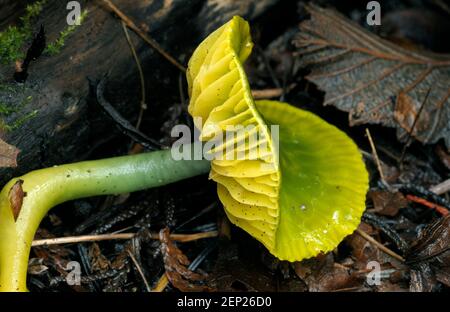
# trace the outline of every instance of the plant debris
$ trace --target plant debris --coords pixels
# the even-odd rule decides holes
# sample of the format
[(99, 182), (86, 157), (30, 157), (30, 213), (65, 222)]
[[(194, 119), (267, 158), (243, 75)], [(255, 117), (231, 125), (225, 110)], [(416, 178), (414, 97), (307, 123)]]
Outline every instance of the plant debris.
[(13, 146), (0, 139), (0, 167), (17, 167), (17, 155), (19, 154), (20, 150)]
[(26, 194), (23, 190), (22, 186), (24, 182), (23, 180), (18, 179), (14, 185), (11, 188), (8, 195), (10, 204), (14, 218), (15, 222), (17, 219), (20, 213), (22, 206), (23, 202), (23, 198), (27, 195)]
[(335, 265), (334, 257), (332, 253), (328, 253), (312, 259), (308, 259), (294, 264), (296, 274), (308, 285), (309, 291), (318, 292), (323, 292), (336, 291), (355, 288), (355, 289), (359, 289), (362, 285), (363, 276), (342, 265)]
[(150, 138), (141, 132), (137, 129), (127, 120), (120, 115), (109, 102), (106, 101), (103, 94), (106, 82), (106, 79), (102, 79), (97, 85), (96, 90), (97, 101), (108, 115), (115, 121), (117, 126), (127, 135), (135, 141), (145, 147), (149, 150), (156, 150), (162, 147), (160, 143)]
[[(324, 9), (314, 5), (307, 5), (307, 10), (311, 15), (311, 19), (303, 22), (300, 26), (300, 32), (295, 40), (301, 64), (312, 68), (312, 73), (305, 78), (318, 85), (320, 89), (326, 92), (324, 105), (333, 105), (349, 114), (350, 125), (373, 123), (397, 128), (398, 139), (405, 141), (409, 132), (416, 139), (424, 143), (435, 143), (442, 138), (450, 148), (450, 89), (448, 83), (450, 79), (450, 55), (428, 53), (405, 49), (375, 35), (355, 24), (334, 10)], [(418, 116), (419, 109), (427, 92), (431, 88), (430, 94), (424, 105), (423, 112)], [(413, 128), (416, 118), (418, 123)]]
[(396, 191), (394, 192), (379, 190), (373, 190), (375, 191), (370, 191), (368, 195), (372, 200), (374, 204), (374, 209), (373, 211), (381, 215), (392, 216), (397, 215), (399, 209), (405, 208), (408, 202), (401, 192)]
[(174, 243), (171, 239), (169, 229), (165, 228), (160, 231), (160, 235), (161, 247), (164, 261), (164, 265), (166, 272), (165, 274), (172, 285), (181, 291), (211, 291), (210, 287), (198, 283), (206, 280), (207, 275), (203, 273), (197, 273), (192, 271), (187, 268), (191, 263), (188, 259)]
[[(65, 44), (64, 39), (75, 27), (55, 27), (59, 21), (45, 13), (56, 1), (38, 1), (25, 9), (26, 19), (10, 26), (10, 18), (0, 27), (0, 44), (11, 41), (0, 48), (0, 63), (12, 65), (16, 62), (18, 73), (30, 64), (33, 74), (23, 83), (13, 82), (13, 66), (3, 66), (0, 71), (6, 78), (0, 81), (0, 111), (3, 130), (0, 142), (0, 168), (4, 166), (4, 178), (21, 175), (30, 162), (39, 166), (60, 164), (57, 154), (71, 154), (75, 146), (86, 146), (70, 160), (95, 159), (163, 148), (175, 140), (171, 135), (172, 126), (183, 124), (193, 127), (187, 108), (184, 66), (195, 45), (211, 30), (217, 26), (219, 13), (249, 16), (255, 44), (254, 53), (245, 66), (255, 98), (271, 98), (289, 102), (317, 114), (352, 137), (363, 155), (370, 178), (370, 189), (366, 201), (366, 211), (356, 232), (347, 236), (333, 251), (296, 263), (279, 261), (249, 235), (230, 224), (216, 195), (216, 186), (203, 176), (169, 185), (119, 196), (91, 197), (62, 204), (42, 221), (36, 238), (65, 238), (106, 234), (104, 239), (95, 242), (90, 239), (31, 247), (27, 285), (30, 291), (73, 292), (205, 291), (246, 292), (260, 291), (333, 292), (433, 291), (446, 293), (450, 288), (450, 183), (450, 61), (447, 24), (448, 6), (439, 1), (390, 1), (389, 7), (382, 4), (382, 26), (365, 26), (366, 9), (354, 4), (328, 0), (315, 1), (251, 1), (238, 5), (228, 0), (208, 11), (201, 9), (200, 20), (183, 29), (182, 41), (176, 35), (182, 15), (191, 12), (188, 6), (171, 4), (152, 13), (158, 6), (135, 8), (122, 2), (118, 8), (113, 1), (100, 1), (107, 5), (86, 4), (90, 12), (83, 23), (87, 32), (73, 32), (74, 40)], [(136, 55), (142, 64), (142, 73), (138, 75), (123, 33), (120, 29), (120, 21), (129, 27)], [(24, 193), (19, 180), (9, 194), (16, 219), (19, 215)], [(81, 272), (80, 285), (68, 285), (67, 280), (73, 260), (79, 264)], [(127, 52), (111, 56), (115, 63), (110, 68), (103, 57), (111, 45)], [(39, 109), (39, 123), (29, 122), (24, 132), (17, 126)], [(38, 142), (27, 138), (38, 127), (43, 127)], [(56, 122), (52, 110), (63, 110), (64, 123)], [(175, 20), (160, 24), (155, 18), (164, 18), (166, 9)], [(143, 91), (150, 109), (139, 112)], [(41, 23), (52, 40), (42, 53), (45, 37)], [(127, 233), (131, 235), (119, 240), (110, 237)], [(31, 154), (28, 140), (38, 147)], [(152, 17), (150, 26), (140, 12)], [(365, 136), (366, 127), (371, 135), (371, 144)], [(91, 95), (78, 90), (90, 87)], [(20, 166), (16, 170), (19, 152), (21, 148)], [(319, 8), (315, 2), (333, 9)], [(112, 10), (121, 20), (111, 17)], [(45, 3), (45, 9), (35, 6)]]
[(410, 291), (431, 291), (437, 287), (437, 280), (448, 287), (450, 286), (450, 215), (447, 216), (437, 220), (422, 231), (418, 238), (411, 246), (407, 254), (407, 263), (412, 266)]
[(437, 261), (447, 266), (450, 265), (450, 224), (450, 215), (436, 220), (434, 223), (430, 224), (427, 228), (422, 231), (419, 237), (411, 246), (407, 255), (407, 263), (411, 263), (430, 262)]
[(46, 39), (44, 27), (42, 24), (39, 31), (33, 40), (28, 50), (25, 58), (22, 62), (16, 61), (16, 70), (14, 74), (14, 79), (16, 82), (23, 83), (25, 82), (28, 76), (28, 69), (31, 62), (39, 58), (44, 50), (46, 45)]

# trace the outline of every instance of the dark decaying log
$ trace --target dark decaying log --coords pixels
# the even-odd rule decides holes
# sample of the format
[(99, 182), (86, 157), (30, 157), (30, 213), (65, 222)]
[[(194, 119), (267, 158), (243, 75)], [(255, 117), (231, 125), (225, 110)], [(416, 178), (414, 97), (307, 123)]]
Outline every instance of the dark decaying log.
[[(0, 169), (0, 184), (14, 176), (36, 168), (77, 160), (89, 150), (92, 145), (108, 136), (114, 128), (91, 100), (88, 80), (98, 80), (108, 72), (107, 96), (119, 111), (131, 120), (136, 120), (139, 104), (139, 76), (120, 22), (100, 0), (80, 1), (89, 12), (85, 21), (67, 40), (61, 52), (53, 57), (44, 55), (30, 64), (28, 80), (15, 92), (0, 88), (0, 97), (12, 97), (13, 102), (23, 106), (21, 116), (37, 110), (36, 115), (15, 130), (0, 133), (2, 139), (20, 149), (17, 169)], [(190, 54), (198, 43), (210, 32), (236, 14), (252, 20), (271, 7), (278, 0), (141, 0), (137, 1), (116, 0), (112, 1), (137, 24), (147, 30), (150, 36), (160, 43), (165, 50), (185, 65)], [(169, 107), (180, 100), (178, 86), (180, 71), (133, 34), (132, 38), (141, 61), (146, 79), (146, 86), (149, 106), (146, 116), (146, 130), (159, 130)], [(49, 0), (35, 25), (36, 33), (42, 24), (45, 28), (47, 41), (53, 41), (66, 26), (66, 1)], [(25, 5), (31, 1), (0, 0), (0, 32), (8, 25), (16, 22), (23, 13)], [(6, 65), (0, 66), (0, 81), (2, 85), (13, 86), (14, 64)], [(14, 114), (5, 122), (12, 122), (11, 118), (17, 118)]]

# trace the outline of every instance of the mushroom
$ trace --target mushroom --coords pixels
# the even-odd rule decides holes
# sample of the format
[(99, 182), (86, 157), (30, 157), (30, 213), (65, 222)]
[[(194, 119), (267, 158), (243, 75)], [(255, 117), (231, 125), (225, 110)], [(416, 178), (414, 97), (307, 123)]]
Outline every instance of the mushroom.
[[(368, 174), (357, 147), (346, 134), (313, 114), (285, 103), (273, 101), (253, 101), (248, 81), (242, 65), (251, 53), (252, 45), (248, 23), (236, 15), (232, 20), (211, 34), (196, 50), (190, 60), (187, 74), (190, 96), (189, 111), (195, 120), (205, 120), (204, 125), (196, 124), (202, 128), (201, 139), (207, 141), (222, 131), (239, 124), (251, 126), (259, 132), (257, 145), (248, 144), (248, 135), (236, 135), (235, 144), (243, 146), (247, 157), (239, 160), (227, 160), (225, 148), (229, 140), (213, 148), (216, 157), (212, 159), (210, 177), (218, 183), (218, 195), (231, 222), (245, 230), (262, 243), (273, 255), (282, 260), (297, 261), (334, 249), (342, 239), (356, 229), (365, 208), (365, 197), (368, 187)], [(273, 135), (268, 129), (269, 125), (278, 125), (278, 144), (274, 144)], [(263, 153), (258, 153), (259, 145), (264, 145)]]
[[(26, 291), (26, 277), (30, 248), (36, 230), (48, 210), (63, 202), (84, 197), (131, 192), (163, 185), (208, 172), (217, 185), (218, 195), (231, 222), (243, 229), (259, 241), (275, 256), (282, 260), (297, 261), (334, 249), (345, 236), (356, 230), (365, 207), (365, 197), (368, 187), (368, 175), (357, 147), (345, 133), (311, 113), (282, 102), (253, 100), (243, 66), (252, 49), (248, 23), (238, 16), (209, 35), (197, 48), (190, 60), (187, 75), (190, 98), (189, 111), (201, 132), (200, 137), (207, 149), (211, 162), (205, 160), (173, 159), (171, 149), (127, 156), (69, 164), (33, 171), (9, 182), (0, 193), (0, 291)], [(232, 138), (226, 137), (231, 132)]]

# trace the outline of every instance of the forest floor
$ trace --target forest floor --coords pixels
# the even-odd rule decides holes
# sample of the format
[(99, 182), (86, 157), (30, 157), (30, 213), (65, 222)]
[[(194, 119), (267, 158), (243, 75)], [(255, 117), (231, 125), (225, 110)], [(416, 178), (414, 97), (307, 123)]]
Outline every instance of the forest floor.
[[(381, 73), (393, 64), (380, 62), (367, 73), (357, 71), (355, 78), (369, 82), (362, 91), (366, 106), (349, 101), (333, 101), (333, 88), (345, 95), (356, 82), (346, 80), (319, 61), (321, 57), (328, 58), (328, 64), (336, 61), (325, 51), (303, 50), (301, 33), (346, 43), (352, 48), (351, 40), (343, 37), (340, 28), (326, 29), (326, 16), (319, 12), (309, 14), (303, 1), (281, 1), (251, 23), (255, 48), (245, 68), (256, 96), (282, 100), (311, 111), (346, 132), (359, 146), (370, 174), (370, 186), (365, 211), (360, 227), (333, 251), (301, 262), (290, 263), (277, 260), (258, 242), (242, 230), (230, 224), (217, 197), (215, 183), (202, 176), (165, 186), (125, 195), (89, 198), (66, 203), (53, 209), (41, 224), (36, 239), (74, 237), (74, 243), (34, 246), (30, 257), (28, 286), (31, 291), (184, 291), (200, 290), (211, 291), (448, 291), (450, 286), (450, 203), (448, 181), (450, 174), (449, 132), (450, 114), (448, 98), (443, 101), (444, 108), (438, 112), (440, 120), (432, 132), (428, 131), (439, 102), (439, 87), (447, 91), (450, 84), (449, 66), (438, 69), (440, 77), (429, 76), (425, 85), (412, 86), (412, 95), (400, 103), (416, 103), (405, 108), (397, 107), (390, 110), (378, 110), (370, 105), (403, 96), (400, 92), (384, 99), (379, 90), (398, 84), (400, 89), (405, 89), (403, 76), (412, 72), (400, 70), (388, 84), (375, 85), (383, 80)], [(430, 51), (441, 54), (450, 53), (449, 32), (449, 7), (442, 1), (382, 1), (382, 26), (370, 27), (366, 22), (366, 1), (323, 1), (316, 3), (337, 10), (364, 29), (410, 51)], [(165, 124), (156, 132), (145, 125), (147, 118), (144, 111), (141, 132), (163, 144), (171, 144), (170, 130), (173, 125), (187, 121), (185, 83), (173, 81), (173, 90), (181, 90), (179, 98), (167, 111)], [(114, 139), (89, 151), (91, 159), (144, 150), (141, 145), (128, 139)], [(66, 282), (68, 262), (79, 261), (83, 273), (80, 285), (70, 285)], [(343, 66), (357, 62), (351, 52), (340, 61)], [(310, 33), (298, 26), (309, 21), (313, 27)], [(325, 74), (329, 77), (317, 82), (310, 74)], [(179, 259), (184, 255), (191, 261), (189, 265)], [(132, 233), (121, 240), (118, 233)], [(364, 38), (360, 36), (358, 44), (364, 46)], [(91, 235), (84, 242), (80, 235)], [(135, 65), (130, 57), (130, 67)]]

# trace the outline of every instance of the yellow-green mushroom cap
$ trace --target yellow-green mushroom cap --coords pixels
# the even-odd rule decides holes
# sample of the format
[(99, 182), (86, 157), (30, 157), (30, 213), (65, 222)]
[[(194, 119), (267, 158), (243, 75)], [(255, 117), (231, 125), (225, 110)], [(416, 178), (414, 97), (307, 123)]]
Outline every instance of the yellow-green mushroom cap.
[[(365, 207), (365, 197), (368, 187), (368, 175), (357, 147), (346, 134), (313, 114), (284, 103), (273, 101), (253, 101), (247, 78), (243, 69), (243, 63), (250, 54), (252, 46), (248, 23), (237, 16), (208, 36), (195, 51), (189, 62), (187, 74), (190, 98), (189, 111), (201, 133), (200, 138), (210, 144), (209, 152), (213, 156), (210, 177), (218, 183), (218, 195), (231, 222), (245, 230), (263, 244), (270, 252), (281, 260), (298, 261), (334, 249), (344, 237), (356, 230)], [(229, 146), (244, 146), (241, 151), (244, 157), (236, 158), (236, 151), (229, 152)], [(222, 141), (216, 139), (226, 132), (234, 131), (234, 135)], [(251, 131), (239, 132), (239, 125)], [(257, 131), (257, 140), (250, 140)]]

